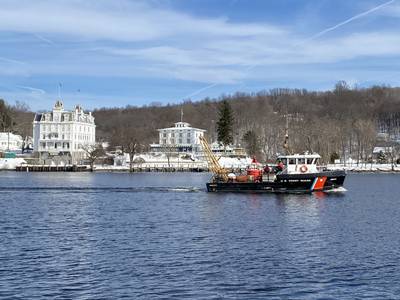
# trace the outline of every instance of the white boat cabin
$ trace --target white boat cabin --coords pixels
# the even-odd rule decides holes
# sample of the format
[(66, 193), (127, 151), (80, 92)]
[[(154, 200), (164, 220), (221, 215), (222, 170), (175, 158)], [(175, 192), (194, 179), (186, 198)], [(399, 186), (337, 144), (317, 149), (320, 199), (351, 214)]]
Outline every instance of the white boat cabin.
[(318, 169), (318, 165), (320, 158), (321, 158), (319, 154), (296, 154), (292, 155), (286, 155), (278, 156), (278, 161), (282, 162), (284, 166), (282, 173), (291, 174), (300, 174), (315, 173), (319, 172)]

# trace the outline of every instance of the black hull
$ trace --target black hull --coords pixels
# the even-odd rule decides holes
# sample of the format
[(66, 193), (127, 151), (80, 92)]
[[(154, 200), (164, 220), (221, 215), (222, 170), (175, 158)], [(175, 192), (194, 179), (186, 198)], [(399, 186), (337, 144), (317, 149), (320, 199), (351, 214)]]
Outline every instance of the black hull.
[(277, 175), (275, 181), (253, 182), (213, 182), (207, 183), (207, 192), (230, 192), (265, 193), (310, 193), (316, 191), (325, 191), (335, 189), (343, 186), (346, 174), (345, 171), (325, 171), (325, 172), (306, 174), (283, 174)]

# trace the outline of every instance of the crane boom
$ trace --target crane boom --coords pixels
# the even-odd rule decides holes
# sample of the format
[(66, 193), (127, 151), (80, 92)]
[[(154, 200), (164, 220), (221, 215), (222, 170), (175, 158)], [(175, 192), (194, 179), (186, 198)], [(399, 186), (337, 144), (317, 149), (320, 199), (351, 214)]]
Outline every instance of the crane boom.
[(199, 139), (207, 160), (208, 165), (212, 172), (213, 172), (214, 176), (223, 179), (224, 181), (228, 181), (227, 170), (226, 170), (220, 165), (218, 160), (212, 151), (210, 146), (204, 136), (200, 136)]

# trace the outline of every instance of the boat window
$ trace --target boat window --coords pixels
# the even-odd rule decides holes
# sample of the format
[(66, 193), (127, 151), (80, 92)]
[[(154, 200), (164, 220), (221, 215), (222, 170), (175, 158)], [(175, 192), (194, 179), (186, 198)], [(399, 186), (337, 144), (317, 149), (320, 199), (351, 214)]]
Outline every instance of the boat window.
[(312, 164), (313, 160), (312, 158), (307, 158), (307, 164)]
[(315, 160), (315, 164), (318, 164), (319, 162), (319, 158), (316, 158)]
[(294, 165), (292, 164), (296, 164), (296, 162), (294, 158), (289, 158), (289, 164)]
[(305, 164), (305, 160), (307, 159), (304, 158), (299, 158), (298, 160), (298, 164)]
[(287, 159), (286, 158), (282, 158), (281, 160), (284, 165), (287, 165)]

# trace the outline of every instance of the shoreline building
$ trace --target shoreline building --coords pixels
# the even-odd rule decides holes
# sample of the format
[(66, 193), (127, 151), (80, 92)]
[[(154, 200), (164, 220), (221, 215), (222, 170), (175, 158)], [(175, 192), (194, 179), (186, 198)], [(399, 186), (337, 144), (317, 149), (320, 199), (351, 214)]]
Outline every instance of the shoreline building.
[(95, 132), (96, 126), (91, 112), (85, 113), (82, 108), (78, 105), (71, 111), (64, 110), (63, 102), (59, 100), (55, 104), (52, 111), (43, 113), (36, 113), (33, 123), (33, 143), (34, 153), (39, 153), (39, 158), (43, 160), (50, 159), (53, 161), (62, 162), (66, 164), (76, 164), (87, 157), (84, 147), (95, 144)]
[(24, 143), (23, 138), (19, 135), (14, 134), (10, 132), (0, 132), (0, 151), (4, 151), (21, 152)]
[(191, 127), (189, 123), (183, 121), (174, 123), (174, 127), (158, 129), (159, 133), (159, 143), (150, 145), (152, 152), (185, 152), (197, 153), (202, 151), (200, 140), (200, 136), (203, 136), (206, 130)]

